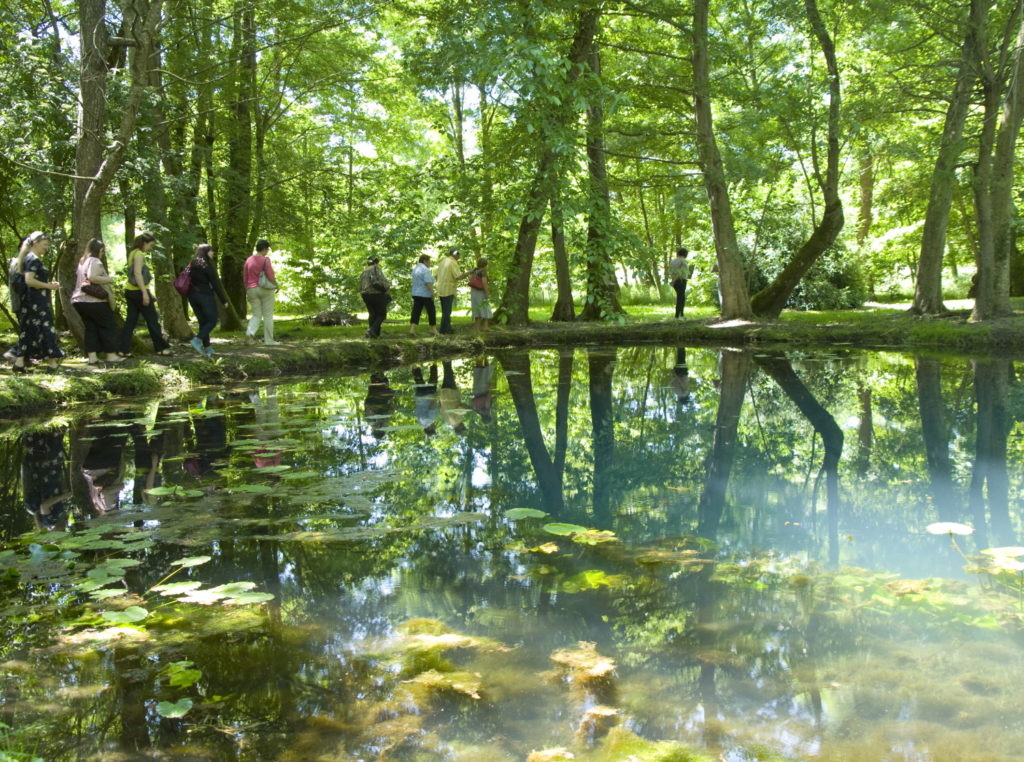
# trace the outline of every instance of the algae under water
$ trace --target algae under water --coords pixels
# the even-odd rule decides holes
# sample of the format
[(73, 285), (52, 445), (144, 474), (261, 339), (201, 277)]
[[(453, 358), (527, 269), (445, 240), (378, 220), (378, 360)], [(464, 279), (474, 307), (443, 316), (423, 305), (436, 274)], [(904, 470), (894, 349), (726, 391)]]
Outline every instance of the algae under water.
[(721, 349), (642, 346), (506, 353), (355, 376), (289, 380), (138, 404), (110, 404), (92, 416), (0, 432), (0, 587), (0, 758), (55, 760), (591, 760), (1000, 760), (1024, 758), (1022, 658), (1024, 566), (1021, 562), (1022, 390), (1009, 360), (962, 361), (849, 351), (792, 356)]

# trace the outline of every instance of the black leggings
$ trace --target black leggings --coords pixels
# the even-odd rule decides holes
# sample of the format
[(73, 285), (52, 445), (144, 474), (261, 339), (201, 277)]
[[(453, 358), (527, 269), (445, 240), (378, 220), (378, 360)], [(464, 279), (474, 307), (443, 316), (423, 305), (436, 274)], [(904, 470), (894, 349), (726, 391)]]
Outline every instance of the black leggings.
[(74, 302), (73, 306), (83, 320), (85, 334), (84, 345), (86, 353), (94, 353), (100, 351), (114, 354), (117, 350), (116, 323), (114, 313), (107, 302)]
[(387, 306), (390, 301), (390, 296), (382, 293), (376, 294), (361, 293), (362, 298), (367, 307), (369, 321), (368, 334), (372, 337), (379, 337), (382, 324), (386, 318)]
[(418, 325), (421, 313), (424, 309), (427, 314), (429, 325), (432, 327), (436, 325), (436, 311), (434, 297), (429, 297), (413, 296), (413, 306), (410, 321), (411, 325)]
[(687, 279), (677, 279), (673, 281), (672, 285), (676, 292), (675, 318), (679, 318), (683, 317), (685, 307)]
[(125, 290), (126, 318), (122, 331), (120, 344), (122, 353), (130, 353), (134, 331), (140, 315), (144, 318), (155, 351), (160, 352), (170, 347), (163, 337), (155, 301), (151, 293), (149, 304), (144, 306), (142, 302), (142, 293), (138, 290)]

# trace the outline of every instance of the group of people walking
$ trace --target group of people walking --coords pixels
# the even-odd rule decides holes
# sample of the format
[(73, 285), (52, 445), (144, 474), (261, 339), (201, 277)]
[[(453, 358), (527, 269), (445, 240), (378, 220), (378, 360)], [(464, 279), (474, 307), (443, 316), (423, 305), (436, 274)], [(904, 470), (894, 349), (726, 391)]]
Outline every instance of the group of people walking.
[[(96, 238), (88, 241), (76, 267), (75, 284), (70, 297), (70, 304), (82, 321), (84, 349), (88, 365), (121, 363), (131, 356), (134, 332), (140, 318), (144, 319), (156, 355), (171, 355), (170, 345), (164, 334), (151, 285), (152, 279), (149, 257), (157, 242), (153, 234), (143, 233), (135, 237), (126, 255), (124, 299), (126, 319), (119, 330), (117, 326), (114, 278), (107, 270), (104, 243)], [(6, 353), (13, 361), (14, 373), (27, 373), (29, 361), (40, 361), (53, 370), (65, 355), (58, 342), (50, 292), (60, 289), (60, 283), (52, 278), (45, 259), (50, 247), (50, 237), (38, 230), (24, 239), (16, 257), (11, 260), (8, 281), (12, 308), (18, 323), (18, 342)], [(203, 356), (213, 355), (210, 336), (218, 321), (217, 301), (226, 306), (229, 301), (218, 276), (211, 244), (201, 243), (196, 248), (192, 260), (175, 282), (175, 287), (185, 295), (198, 323), (197, 336), (191, 340), (192, 347)], [(247, 327), (247, 336), (254, 341), (262, 323), (264, 343), (274, 346), (273, 319), (275, 294), (278, 289), (271, 260), (269, 241), (259, 240), (254, 253), (245, 262), (243, 274), (252, 314)]]
[[(432, 274), (430, 267), (431, 255), (421, 255), (412, 271), (411, 297), (412, 301), (409, 335), (414, 337), (422, 315), (426, 312), (429, 327), (434, 335), (455, 333), (451, 321), (458, 284), (467, 279), (471, 295), (471, 313), (474, 320), (474, 330), (479, 333), (487, 331), (492, 314), (490, 305), (486, 258), (478, 258), (474, 269), (463, 273), (460, 264), (460, 252), (453, 248), (446, 255)], [(369, 313), (369, 326), (366, 333), (367, 338), (379, 338), (381, 326), (386, 316), (388, 304), (392, 301), (390, 293), (391, 286), (381, 270), (378, 257), (369, 257), (360, 279), (360, 293)], [(439, 300), (441, 309), (441, 324), (438, 330), (435, 297)]]

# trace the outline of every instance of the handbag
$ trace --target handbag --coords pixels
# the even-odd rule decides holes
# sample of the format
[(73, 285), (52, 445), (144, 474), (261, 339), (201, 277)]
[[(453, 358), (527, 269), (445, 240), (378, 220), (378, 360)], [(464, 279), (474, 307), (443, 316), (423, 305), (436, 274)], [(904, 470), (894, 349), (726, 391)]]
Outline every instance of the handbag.
[(105, 301), (109, 301), (109, 293), (102, 285), (85, 282), (81, 287), (82, 293), (91, 297)]
[(178, 292), (184, 296), (188, 295), (191, 289), (191, 265), (187, 265), (181, 272), (173, 282), (173, 286)]
[(265, 257), (263, 269), (260, 271), (258, 281), (258, 287), (261, 289), (277, 291), (278, 287), (276, 282), (269, 277), (266, 272), (266, 264), (268, 260)]
[(471, 288), (479, 290), (483, 290), (484, 286), (482, 276), (476, 272), (473, 272), (469, 277), (468, 284)]

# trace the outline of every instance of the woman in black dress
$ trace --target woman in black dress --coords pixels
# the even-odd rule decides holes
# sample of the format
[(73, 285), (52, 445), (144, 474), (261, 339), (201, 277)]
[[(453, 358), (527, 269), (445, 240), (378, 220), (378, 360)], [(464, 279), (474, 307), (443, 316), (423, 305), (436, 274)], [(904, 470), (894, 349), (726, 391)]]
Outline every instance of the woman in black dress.
[(55, 329), (52, 306), (49, 292), (59, 289), (60, 283), (50, 280), (50, 274), (42, 260), (50, 245), (49, 236), (37, 230), (24, 240), (12, 270), (14, 288), (19, 291), (20, 301), (18, 316), (20, 327), (19, 340), (9, 352), (15, 358), (13, 372), (20, 373), (27, 372), (26, 362), (33, 359), (46, 360), (49, 367), (55, 369), (64, 352), (60, 349)]

